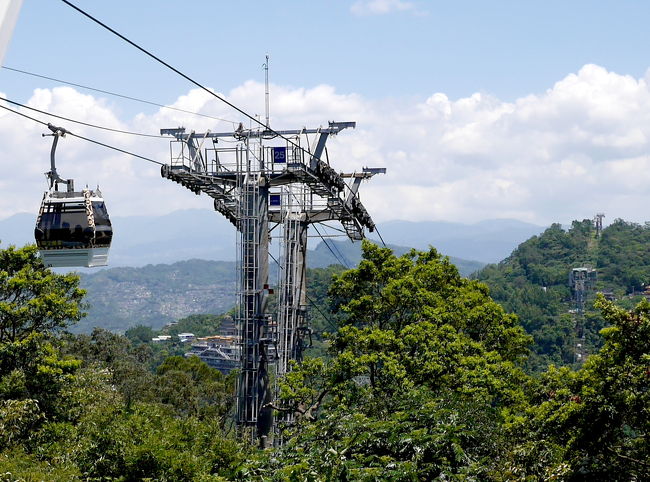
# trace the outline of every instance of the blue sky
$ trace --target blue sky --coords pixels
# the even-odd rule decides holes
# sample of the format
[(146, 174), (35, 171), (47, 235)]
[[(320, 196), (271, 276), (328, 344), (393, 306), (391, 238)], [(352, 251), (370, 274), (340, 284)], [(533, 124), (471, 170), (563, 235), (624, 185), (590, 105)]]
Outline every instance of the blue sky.
[[(641, 77), (648, 67), (647, 48), (650, 43), (650, 3), (641, 1), (430, 1), (401, 2), (412, 7), (380, 14), (354, 14), (354, 1), (251, 1), (247, 2), (199, 1), (178, 2), (145, 0), (101, 2), (79, 0), (75, 3), (192, 76), (218, 90), (226, 91), (249, 79), (262, 79), (261, 65), (267, 52), (272, 56), (272, 81), (282, 85), (309, 87), (324, 83), (347, 93), (358, 93), (371, 98), (425, 96), (442, 91), (453, 99), (485, 91), (505, 101), (547, 89), (560, 78), (590, 62), (619, 73)], [(25, 0), (5, 64), (74, 81), (171, 101), (188, 88), (187, 83), (95, 25), (58, 0)], [(0, 81), (26, 97), (32, 87), (43, 87), (42, 82), (3, 72)]]
[[(358, 130), (338, 137), (331, 150), (341, 153), (343, 166), (380, 165), (388, 167), (388, 175), (364, 189), (364, 200), (377, 220), (395, 219), (476, 221), (489, 218), (510, 217), (543, 224), (593, 216), (597, 211), (640, 222), (645, 221), (645, 172), (650, 165), (650, 92), (647, 85), (650, 3), (638, 1), (454, 1), (359, 0), (247, 2), (197, 1), (179, 2), (146, 0), (101, 2), (77, 0), (76, 4), (180, 69), (253, 113), (263, 113), (263, 55), (271, 54), (272, 109), (274, 126), (289, 127), (338, 120), (358, 120)], [(239, 116), (193, 92), (191, 85), (80, 15), (60, 1), (25, 0), (4, 65), (237, 120)], [(150, 132), (179, 123), (201, 129), (212, 127), (188, 118), (177, 118), (153, 108), (2, 70), (0, 74), (0, 91), (9, 98), (84, 120)], [(171, 205), (139, 208), (159, 213), (176, 207), (210, 207), (206, 198), (194, 199), (163, 183), (152, 168), (69, 142), (71, 157), (96, 158), (102, 167), (96, 169), (79, 162), (80, 173), (91, 168), (118, 197), (114, 208), (122, 215), (134, 214), (135, 186), (171, 200)], [(1, 126), (3, 168), (17, 173), (0, 188), (15, 189), (17, 201), (0, 201), (0, 217), (27, 210), (40, 200), (42, 179), (32, 180), (35, 172), (43, 173), (47, 166), (25, 168), (49, 149), (38, 136), (40, 130), (4, 117)], [(167, 147), (111, 137), (111, 142), (147, 155), (165, 156)], [(404, 197), (398, 209), (386, 201), (392, 196)], [(120, 171), (120, 183), (110, 179), (112, 170)]]

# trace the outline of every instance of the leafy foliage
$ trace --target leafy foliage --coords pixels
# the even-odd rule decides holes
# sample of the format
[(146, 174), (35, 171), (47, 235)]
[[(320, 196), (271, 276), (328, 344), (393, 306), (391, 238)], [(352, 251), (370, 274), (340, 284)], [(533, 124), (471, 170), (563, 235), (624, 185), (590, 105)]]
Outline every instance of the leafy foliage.
[(2, 379), (2, 397), (0, 401), (0, 473), (11, 473), (13, 478), (39, 477), (46, 480), (103, 479), (137, 480), (148, 477), (158, 480), (222, 480), (233, 475), (245, 454), (246, 445), (225, 433), (226, 422), (233, 404), (234, 380), (209, 367), (196, 358), (173, 357), (166, 360), (153, 375), (145, 360), (137, 357), (142, 346), (133, 347), (125, 337), (96, 329), (92, 335), (68, 336), (56, 344), (68, 353), (78, 350), (83, 360), (63, 358), (52, 344), (35, 344), (39, 334), (22, 342), (31, 364), (36, 366), (34, 382), (28, 383), (33, 373), (26, 377), (14, 370)]
[(20, 341), (34, 332), (48, 332), (65, 327), (71, 322), (78, 321), (84, 316), (79, 304), (86, 292), (78, 288), (79, 280), (74, 274), (63, 275), (57, 274), (45, 269), (34, 245), (29, 245), (22, 248), (11, 247), (0, 251), (0, 343)]
[[(650, 478), (650, 303), (644, 301), (629, 312), (600, 297), (596, 303), (602, 324), (586, 316), (594, 331), (600, 325), (605, 345), (579, 368), (553, 366), (538, 376), (527, 375), (521, 368), (530, 339), (516, 320), (490, 298), (485, 284), (461, 278), (453, 264), (433, 250), (396, 256), (388, 250), (364, 242), (364, 259), (356, 269), (337, 273), (323, 271), (314, 299), (329, 303), (338, 326), (327, 337), (327, 357), (306, 359), (279, 382), (282, 395), (274, 406), (283, 425), (283, 446), (260, 452), (229, 429), (233, 405), (234, 375), (226, 377), (195, 358), (170, 356), (151, 370), (155, 353), (141, 338), (149, 335), (143, 330), (133, 330), (131, 339), (96, 328), (91, 335), (52, 335), (58, 328), (40, 323), (17, 339), (0, 341), (0, 480), (450, 480), (645, 480)], [(560, 316), (557, 334), (545, 330), (535, 338), (551, 347), (572, 329), (568, 318)], [(554, 232), (548, 249), (562, 249), (563, 235)], [(530, 269), (548, 281), (554, 277), (552, 270)], [(585, 226), (578, 226), (576, 236), (592, 243)], [(37, 280), (52, 274), (40, 266)], [(334, 274), (328, 293), (323, 289)]]
[(617, 219), (603, 231), (599, 246), (597, 261), (597, 266), (603, 278), (614, 286), (622, 288), (628, 293), (638, 289), (642, 291), (642, 287), (650, 283), (650, 224), (641, 225)]
[[(597, 239), (591, 220), (575, 221), (567, 232), (559, 224), (554, 224), (539, 236), (535, 236), (523, 243), (505, 260), (497, 265), (489, 265), (477, 274), (477, 278), (487, 284), (493, 297), (509, 311), (518, 315), (524, 328), (534, 338), (533, 353), (528, 364), (528, 370), (541, 373), (551, 363), (558, 365), (571, 365), (577, 361), (576, 347), (579, 342), (587, 353), (595, 353), (604, 341), (598, 332), (605, 326), (605, 321), (598, 311), (593, 309), (595, 291), (588, 293), (585, 316), (578, 320), (568, 312), (573, 308), (572, 295), (568, 282), (569, 274), (572, 268), (587, 266), (595, 268), (598, 273), (597, 290), (614, 292), (621, 305), (631, 308), (638, 299), (629, 295), (642, 291), (642, 285), (650, 282), (650, 225), (643, 226), (618, 220), (604, 229)], [(577, 340), (577, 331), (584, 336), (584, 340)]]
[(308, 360), (287, 376), (282, 389), (285, 406), (280, 408), (295, 412), (298, 424), (286, 433), (291, 436), (289, 444), (272, 459), (250, 468), (250, 475), (279, 479), (350, 479), (354, 480), (391, 478), (420, 479), (466, 475), (477, 477), (488, 472), (501, 449), (503, 438), (499, 432), (502, 408), (516, 406), (523, 400), (519, 388), (525, 377), (517, 365), (525, 351), (528, 338), (517, 324), (517, 320), (489, 298), (486, 287), (480, 283), (462, 278), (452, 264), (433, 250), (423, 253), (414, 251), (397, 258), (387, 249), (364, 242), (364, 259), (357, 268), (335, 277), (329, 292), (333, 311), (338, 313), (341, 327), (331, 338), (329, 360)]
[(551, 447), (543, 461), (545, 468), (562, 466), (577, 479), (582, 474), (593, 480), (647, 480), (650, 476), (650, 368), (650, 303), (644, 301), (629, 313), (600, 297), (596, 303), (611, 326), (602, 331), (606, 343), (598, 354), (591, 356), (580, 370), (572, 371), (566, 367), (559, 369), (552, 367), (542, 378), (532, 398), (530, 406), (520, 428), (522, 453), (539, 454), (541, 446)]
[(52, 333), (82, 316), (80, 304), (84, 292), (78, 289), (78, 278), (72, 275), (59, 275), (47, 270), (36, 256), (36, 251), (33, 245), (18, 249), (12, 246), (0, 252), (0, 428), (0, 446), (10, 446), (24, 441), (49, 418), (64, 417), (69, 406), (69, 401), (66, 391), (79, 365), (79, 361), (63, 359), (48, 340)]
[(246, 463), (239, 475), (243, 478), (282, 480), (646, 480), (650, 475), (650, 447), (648, 443), (650, 390), (650, 303), (644, 302), (629, 313), (600, 298), (596, 304), (609, 328), (603, 329), (604, 347), (578, 370), (552, 367), (538, 378), (525, 375), (516, 365), (521, 361), (521, 350), (527, 338), (512, 317), (493, 305), (482, 284), (459, 279), (445, 260), (432, 251), (397, 258), (378, 248), (364, 246), (364, 260), (359, 267), (336, 277), (329, 292), (342, 326), (331, 338), (330, 359), (307, 359), (284, 379), (282, 386), (283, 410), (292, 410), (297, 421), (286, 429), (287, 444), (272, 454), (261, 454)]
[(232, 406), (233, 380), (194, 358), (168, 358), (154, 374), (149, 368), (153, 353), (147, 344), (134, 345), (128, 338), (99, 329), (88, 335), (61, 335), (60, 329), (81, 318), (83, 290), (78, 289), (78, 276), (56, 274), (45, 268), (36, 256), (35, 247), (0, 250), (0, 480), (138, 480), (145, 478), (160, 480), (221, 480), (234, 475), (247, 446), (225, 433), (225, 421)]
[(173, 336), (182, 333), (187, 332), (195, 334), (197, 337), (210, 336), (218, 333), (221, 325), (224, 318), (231, 318), (227, 315), (197, 314), (193, 314), (179, 320), (173, 325), (164, 328), (160, 333), (168, 334)]

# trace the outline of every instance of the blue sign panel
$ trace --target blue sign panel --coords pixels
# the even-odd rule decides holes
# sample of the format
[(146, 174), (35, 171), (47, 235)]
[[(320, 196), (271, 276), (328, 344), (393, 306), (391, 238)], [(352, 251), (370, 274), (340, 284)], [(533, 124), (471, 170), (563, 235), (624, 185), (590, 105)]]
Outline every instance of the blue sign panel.
[(286, 147), (274, 147), (272, 148), (273, 152), (273, 162), (276, 163), (286, 163)]
[(281, 204), (281, 195), (279, 194), (270, 194), (269, 198), (271, 207), (272, 206), (280, 206)]

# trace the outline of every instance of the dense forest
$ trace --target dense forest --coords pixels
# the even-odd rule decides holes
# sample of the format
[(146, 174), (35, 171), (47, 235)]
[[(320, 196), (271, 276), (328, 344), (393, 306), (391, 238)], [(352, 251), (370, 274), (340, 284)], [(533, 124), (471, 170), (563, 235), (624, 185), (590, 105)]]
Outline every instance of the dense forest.
[[(474, 276), (488, 285), (493, 298), (510, 312), (517, 314), (526, 332), (533, 336), (534, 342), (527, 366), (531, 371), (544, 371), (549, 364), (564, 365), (582, 362), (577, 355), (576, 349), (587, 354), (594, 353), (602, 346), (603, 340), (599, 333), (607, 324), (599, 310), (594, 308), (597, 292), (609, 293), (619, 306), (630, 308), (642, 299), (645, 284), (650, 284), (650, 225), (642, 225), (616, 220), (597, 236), (592, 220), (573, 221), (569, 229), (565, 230), (558, 224), (553, 225), (541, 234), (522, 243), (508, 258), (496, 265), (488, 265)], [(587, 293), (584, 313), (572, 313), (576, 308), (569, 283), (571, 269), (586, 266), (597, 270), (597, 282)]]
[[(0, 250), (0, 477), (4, 480), (453, 480), (648, 480), (650, 471), (650, 304), (645, 300), (628, 310), (597, 296), (594, 305), (603, 324), (602, 343), (583, 364), (527, 371), (532, 342), (530, 320), (509, 313), (492, 299), (487, 284), (462, 277), (452, 263), (433, 249), (396, 256), (390, 250), (364, 242), (362, 260), (354, 270), (333, 269), (310, 272), (311, 297), (322, 311), (313, 321), (321, 335), (320, 356), (309, 357), (281, 381), (275, 411), (294, 413), (295, 422), (281, 427), (283, 445), (259, 451), (249, 435), (232, 424), (234, 374), (227, 377), (196, 359), (156, 351), (146, 340), (150, 333), (135, 328), (124, 336), (97, 329), (87, 336), (65, 331), (83, 317), (84, 293), (75, 274), (56, 274), (43, 267), (33, 246)], [(566, 269), (559, 264), (543, 269), (536, 250), (547, 249), (568, 257), (575, 245), (594, 258), (577, 258), (573, 261), (608, 267), (619, 284), (610, 287), (631, 293), (643, 279), (643, 269), (633, 275), (598, 260), (607, 236), (642, 236), (646, 228), (621, 223), (595, 241), (586, 223), (575, 223), (568, 235), (556, 225), (522, 250), (531, 261), (525, 265), (509, 260), (524, 291), (539, 282), (559, 305), (567, 300)], [(182, 322), (197, 329), (218, 327), (219, 317), (194, 317)], [(510, 283), (510, 273), (502, 266), (486, 270)]]

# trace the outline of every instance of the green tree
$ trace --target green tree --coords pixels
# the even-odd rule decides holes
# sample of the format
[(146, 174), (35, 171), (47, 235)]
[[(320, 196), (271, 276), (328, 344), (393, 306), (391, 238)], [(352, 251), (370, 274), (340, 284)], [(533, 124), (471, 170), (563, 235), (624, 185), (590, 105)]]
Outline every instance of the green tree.
[[(592, 220), (574, 221), (568, 230), (564, 230), (560, 224), (554, 224), (541, 234), (533, 237), (518, 246), (511, 256), (496, 265), (489, 265), (476, 274), (477, 278), (487, 284), (495, 301), (499, 302), (507, 311), (517, 314), (523, 327), (535, 339), (526, 369), (532, 373), (541, 373), (552, 363), (558, 365), (573, 365), (576, 361), (575, 329), (572, 334), (571, 325), (576, 323), (576, 315), (571, 316), (567, 313), (575, 308), (569, 283), (569, 274), (573, 268), (584, 266), (598, 268), (598, 289), (611, 288), (613, 280), (609, 273), (601, 269), (603, 248), (608, 242), (611, 227), (607, 227), (600, 238), (596, 238)], [(583, 333), (585, 338), (581, 351), (593, 354), (602, 344), (602, 338), (597, 334), (602, 324), (602, 316), (591, 309), (595, 294), (593, 290), (587, 293), (587, 298)]]
[(194, 314), (181, 319), (174, 325), (165, 328), (160, 332), (171, 335), (177, 335), (185, 332), (192, 333), (198, 337), (207, 336), (218, 334), (222, 321), (228, 315), (200, 314)]
[(78, 287), (79, 279), (75, 274), (57, 274), (46, 268), (37, 256), (37, 249), (33, 244), (20, 248), (10, 247), (0, 251), (0, 343), (19, 341), (34, 332), (49, 333), (79, 320), (85, 315), (80, 304), (85, 292)]
[(382, 479), (428, 480), (461, 476), (485, 478), (496, 468), (500, 455), (510, 445), (503, 435), (503, 421), (525, 401), (522, 389), (529, 381), (517, 365), (522, 361), (529, 339), (513, 317), (490, 299), (485, 284), (461, 278), (454, 266), (434, 250), (410, 253), (397, 258), (387, 249), (364, 242), (362, 261), (357, 268), (335, 277), (329, 293), (341, 327), (331, 338), (329, 360), (308, 359), (288, 375), (282, 385), (283, 405), (276, 407), (280, 412), (291, 411), (297, 419), (296, 425), (287, 429), (288, 443), (279, 454), (253, 462), (245, 469), (247, 477), (274, 477), (278, 479), (347, 480)]
[(26, 438), (47, 419), (66, 419), (69, 405), (67, 391), (79, 366), (79, 361), (61, 358), (50, 341), (52, 333), (83, 317), (80, 305), (84, 292), (78, 288), (78, 278), (74, 275), (58, 275), (47, 269), (36, 255), (36, 248), (32, 246), (17, 248), (12, 246), (0, 251), (0, 407), (2, 431), (4, 435), (3, 444), (10, 445)]
[(412, 251), (400, 257), (395, 257), (389, 248), (381, 248), (370, 243), (363, 243), (364, 258), (357, 268), (335, 277), (329, 292), (332, 303), (332, 311), (337, 313), (340, 326), (366, 327), (391, 330), (398, 332), (409, 325), (428, 320), (438, 326), (449, 326), (474, 340), (483, 343), (488, 350), (498, 350), (501, 356), (514, 361), (527, 353), (527, 346), (530, 340), (523, 332), (515, 316), (506, 314), (502, 308), (490, 298), (487, 286), (477, 281), (462, 278), (453, 264), (433, 249), (427, 252)]
[(187, 357), (174, 356), (166, 359), (157, 369), (157, 375), (155, 383), (158, 400), (173, 407), (177, 412), (198, 417), (202, 419), (209, 419), (213, 422), (218, 421), (220, 425), (224, 425), (225, 418), (233, 406), (234, 398), (234, 374), (225, 377), (218, 369), (210, 367), (196, 356)]
[(155, 480), (178, 481), (205, 480), (223, 481), (232, 475), (246, 453), (245, 447), (233, 439), (225, 436), (217, 424), (210, 424), (192, 417), (177, 417), (165, 407), (137, 402), (128, 410), (114, 406), (91, 412), (81, 421), (76, 432), (77, 438), (69, 449), (73, 453), (78, 467), (86, 480)]
[[(611, 326), (601, 331), (606, 342), (599, 353), (591, 356), (580, 370), (573, 371), (566, 367), (558, 369), (553, 367), (543, 376), (521, 429), (524, 441), (520, 446), (519, 453), (543, 462), (544, 467), (564, 468), (567, 478), (575, 480), (649, 480), (650, 474), (650, 303), (644, 301), (631, 311), (621, 309), (600, 297), (596, 303)], [(540, 459), (541, 452), (547, 455)]]
[(96, 327), (90, 335), (75, 335), (69, 334), (63, 337), (60, 342), (60, 349), (67, 355), (80, 359), (85, 367), (92, 367), (96, 369), (108, 369), (112, 379), (113, 386), (118, 389), (123, 396), (127, 408), (136, 400), (151, 400), (153, 396), (153, 375), (149, 369), (148, 362), (151, 355), (151, 351), (148, 345), (133, 346), (127, 337)]
[[(80, 305), (83, 295), (75, 275), (58, 275), (45, 268), (36, 256), (35, 247), (11, 248), (0, 252), (0, 480), (139, 480), (147, 478), (158, 480), (220, 480), (233, 475), (247, 447), (224, 435), (222, 424), (212, 422), (226, 413), (231, 405), (232, 379), (227, 379), (198, 360), (172, 359), (166, 362), (157, 376), (150, 371), (148, 365), (152, 354), (148, 345), (133, 346), (126, 337), (97, 329), (90, 335), (75, 336), (56, 332), (83, 316)], [(193, 398), (186, 400), (187, 386)], [(196, 404), (194, 411), (185, 409)]]
[(643, 286), (650, 283), (650, 224), (641, 225), (617, 219), (603, 231), (599, 244), (598, 261), (598, 267), (604, 277), (611, 280), (614, 285), (621, 286), (627, 292), (642, 291)]
[(136, 343), (146, 343), (150, 342), (155, 335), (154, 330), (150, 326), (138, 325), (137, 326), (130, 328), (126, 330), (125, 335), (131, 342)]

